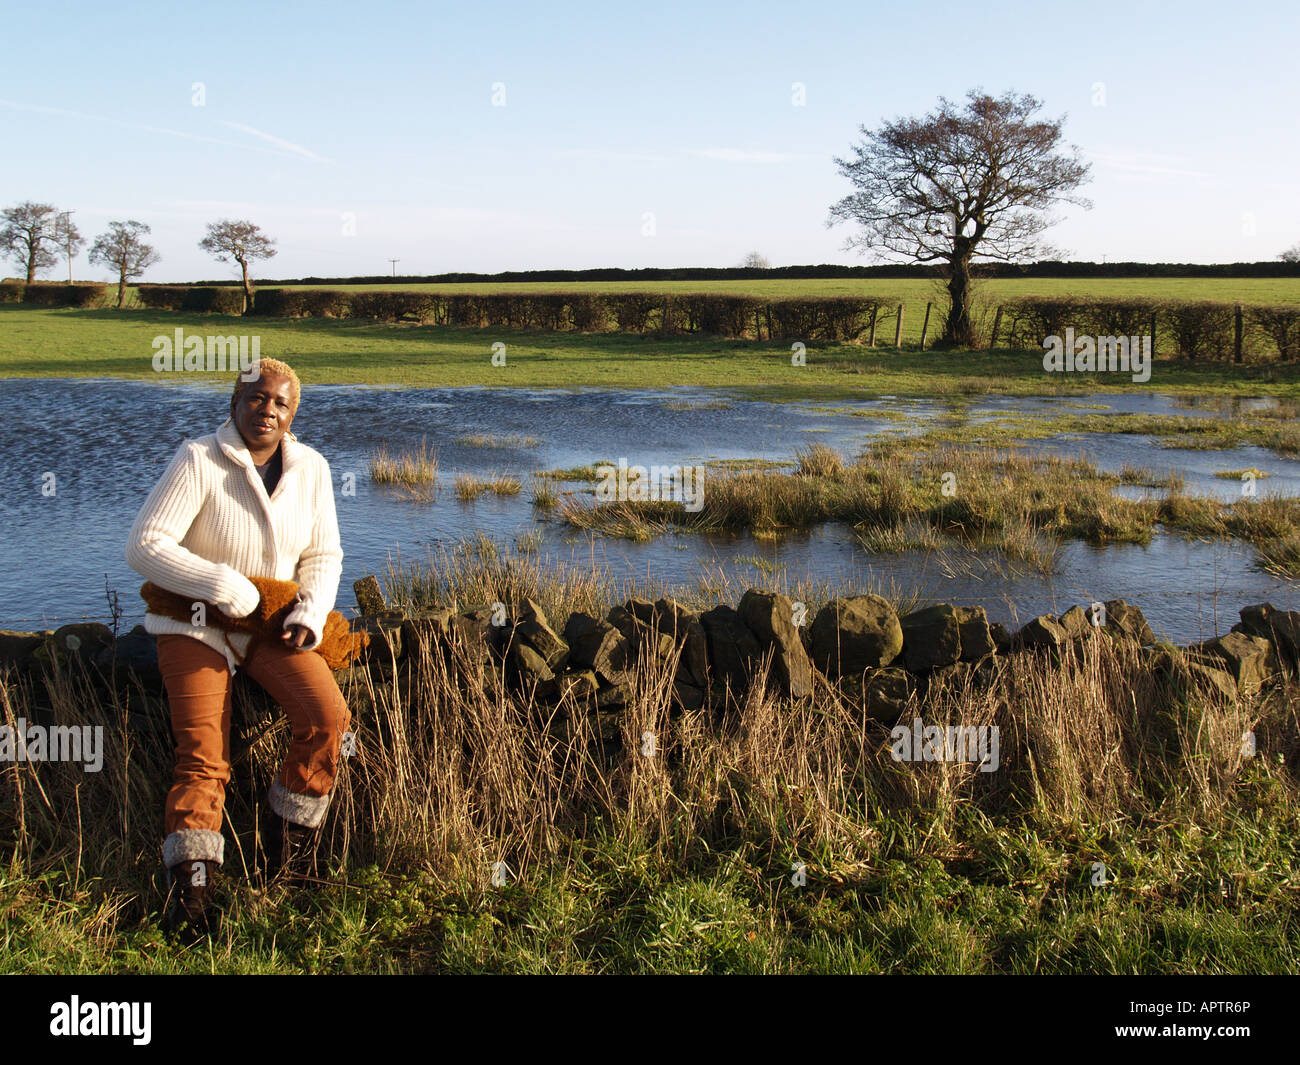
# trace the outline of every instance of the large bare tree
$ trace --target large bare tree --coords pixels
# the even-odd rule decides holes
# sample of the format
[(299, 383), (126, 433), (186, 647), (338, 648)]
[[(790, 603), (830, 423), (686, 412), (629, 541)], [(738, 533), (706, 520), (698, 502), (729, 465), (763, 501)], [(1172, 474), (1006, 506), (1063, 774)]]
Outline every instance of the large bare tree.
[(974, 259), (1015, 262), (1047, 257), (1053, 250), (1039, 241), (1040, 234), (1057, 220), (1046, 213), (1060, 201), (1090, 208), (1091, 204), (1073, 192), (1090, 176), (1073, 145), (1069, 156), (1057, 152), (1064, 119), (1052, 121), (1035, 118), (1042, 103), (1030, 95), (1005, 94), (999, 99), (972, 89), (962, 110), (941, 96), (938, 109), (923, 118), (899, 118), (873, 131), (860, 126), (865, 141), (854, 146), (855, 158), (833, 160), (857, 190), (832, 206), (828, 227), (843, 221), (857, 222), (863, 229), (844, 246), (871, 252), (878, 258), (945, 263), (950, 305), (941, 341), (966, 348), (975, 344), (971, 312), (971, 264)]
[(153, 247), (143, 241), (141, 237), (151, 231), (149, 225), (133, 220), (122, 222), (109, 222), (109, 231), (98, 236), (89, 255), (91, 265), (104, 265), (116, 270), (119, 279), (118, 310), (123, 307), (128, 282), (142, 275), (146, 269), (160, 261), (160, 257)]
[(252, 292), (249, 277), (249, 263), (254, 260), (271, 258), (275, 255), (274, 240), (263, 234), (258, 226), (248, 220), (223, 220), (208, 225), (207, 235), (199, 244), (200, 248), (211, 254), (221, 262), (234, 261), (241, 267), (244, 293), (244, 312), (247, 313), (252, 303)]
[(55, 251), (58, 225), (56, 208), (51, 205), (34, 203), (29, 201), (5, 209), (0, 217), (0, 254), (12, 260), (25, 270), (27, 284), (34, 283), (37, 273), (58, 265)]

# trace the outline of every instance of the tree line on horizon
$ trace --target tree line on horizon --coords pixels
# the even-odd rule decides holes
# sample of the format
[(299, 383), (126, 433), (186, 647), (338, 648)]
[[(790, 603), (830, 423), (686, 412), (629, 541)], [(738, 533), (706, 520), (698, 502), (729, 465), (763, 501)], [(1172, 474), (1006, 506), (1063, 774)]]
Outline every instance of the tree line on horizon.
[[(390, 275), (310, 276), (259, 280), (261, 286), (308, 285), (375, 285), (396, 282), (411, 284), (446, 284), (492, 282), (530, 282), (743, 280), (748, 279), (908, 279), (929, 280), (943, 277), (942, 266), (911, 264), (852, 266), (840, 264), (798, 264), (765, 268), (739, 267), (608, 267), (567, 269), (509, 270), (490, 273), (464, 271), (422, 275)], [(1258, 277), (1269, 278), (1300, 277), (1300, 263), (1280, 260), (1229, 263), (1097, 262), (1049, 260), (1019, 264), (972, 263), (972, 276), (982, 279), (1046, 278)], [(239, 284), (228, 279), (204, 279), (162, 283), (206, 286)]]
[[(978, 276), (1053, 276), (1032, 269), (1073, 269), (1058, 276), (1141, 276), (1121, 269), (1141, 264), (1102, 264), (1103, 274), (1087, 274), (1083, 264), (1060, 263), (1058, 251), (1041, 241), (1042, 234), (1057, 221), (1049, 212), (1063, 202), (1090, 209), (1092, 205), (1077, 192), (1091, 175), (1076, 146), (1060, 151), (1064, 121), (1040, 118), (1041, 101), (1028, 94), (1006, 93), (999, 98), (973, 89), (960, 109), (940, 95), (938, 109), (920, 118), (902, 116), (873, 130), (861, 125), (863, 140), (853, 147), (853, 157), (833, 160), (854, 191), (832, 205), (826, 226), (850, 222), (860, 227), (843, 248), (895, 260), (886, 269), (930, 270), (920, 274), (877, 274), (873, 276), (925, 276), (942, 278), (949, 299), (940, 342), (947, 346), (970, 347), (974, 342), (972, 280)], [(0, 219), (0, 253), (25, 267), (29, 285), (39, 271), (57, 265), (57, 247), (70, 264), (84, 242), (67, 211), (29, 202), (5, 209)], [(112, 222), (91, 248), (90, 261), (117, 272), (121, 308), (127, 284), (160, 260), (156, 251), (142, 239), (151, 229), (139, 221)], [(241, 268), (245, 312), (252, 304), (249, 262), (275, 256), (274, 241), (249, 220), (212, 222), (199, 246), (222, 262), (235, 261)], [(740, 267), (686, 271), (691, 276), (783, 277), (793, 268), (772, 269), (761, 253), (751, 252)], [(563, 275), (651, 277), (656, 271), (531, 271), (494, 275), (498, 279), (560, 280)], [(1299, 242), (1279, 255), (1275, 273), (1251, 273), (1243, 276), (1288, 276), (1300, 272)], [(428, 280), (481, 279), (486, 275), (438, 275)], [(803, 272), (804, 277), (847, 275)], [(370, 283), (390, 281), (377, 276)]]

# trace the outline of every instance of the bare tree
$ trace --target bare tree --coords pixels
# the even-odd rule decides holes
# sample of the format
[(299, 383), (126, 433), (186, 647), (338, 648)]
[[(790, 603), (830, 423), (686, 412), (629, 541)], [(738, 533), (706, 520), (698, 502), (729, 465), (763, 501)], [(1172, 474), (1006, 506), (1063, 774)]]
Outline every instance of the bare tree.
[(161, 260), (153, 247), (143, 242), (142, 236), (151, 232), (149, 225), (133, 220), (122, 222), (109, 222), (109, 231), (98, 236), (89, 255), (91, 265), (104, 265), (115, 269), (119, 277), (118, 310), (123, 307), (128, 282), (142, 275), (146, 269)]
[(54, 230), (53, 241), (63, 252), (68, 264), (69, 278), (69, 284), (73, 284), (72, 267), (72, 261), (84, 246), (86, 241), (70, 218), (73, 211), (62, 211), (57, 214)]
[(1090, 207), (1090, 202), (1072, 194), (1090, 175), (1073, 146), (1071, 157), (1056, 153), (1064, 119), (1053, 122), (1033, 118), (1042, 103), (1030, 95), (1006, 94), (998, 99), (973, 89), (963, 111), (941, 96), (939, 109), (922, 119), (900, 118), (872, 132), (863, 126), (864, 143), (855, 146), (855, 160), (833, 160), (858, 189), (832, 206), (828, 227), (842, 221), (858, 222), (864, 229), (844, 246), (874, 253), (878, 259), (897, 257), (916, 262), (945, 262), (949, 307), (942, 342), (969, 347), (976, 343), (971, 317), (971, 262), (976, 258), (1013, 262), (1054, 255), (1038, 236), (1057, 220), (1045, 213), (1059, 201)]
[(34, 283), (37, 272), (57, 266), (57, 257), (54, 251), (57, 221), (55, 207), (47, 204), (39, 204), (28, 201), (6, 209), (2, 213), (3, 224), (0, 228), (0, 252), (26, 270), (26, 283)]
[(757, 251), (751, 251), (745, 258), (740, 265), (745, 268), (771, 269), (771, 262)]
[(1300, 263), (1300, 242), (1281, 253), (1278, 257), (1281, 261), (1289, 263)]
[(235, 261), (241, 267), (244, 293), (244, 314), (252, 305), (252, 293), (249, 277), (249, 262), (260, 259), (269, 259), (275, 255), (274, 240), (263, 234), (258, 226), (249, 221), (222, 220), (208, 225), (207, 235), (199, 244), (201, 249), (211, 254), (221, 262)]

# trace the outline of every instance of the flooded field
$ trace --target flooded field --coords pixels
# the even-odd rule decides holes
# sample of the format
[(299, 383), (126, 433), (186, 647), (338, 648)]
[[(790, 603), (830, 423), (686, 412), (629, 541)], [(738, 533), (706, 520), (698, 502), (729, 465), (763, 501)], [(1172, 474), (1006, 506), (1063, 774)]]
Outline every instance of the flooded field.
[[(1173, 399), (1153, 393), (1084, 397), (919, 399), (882, 397), (857, 403), (767, 402), (689, 391), (437, 389), (305, 386), (293, 431), (332, 464), (345, 561), (338, 607), (349, 613), (352, 580), (400, 561), (419, 561), (481, 533), (510, 548), (532, 550), (556, 567), (603, 565), (616, 578), (687, 587), (719, 571), (755, 585), (792, 587), (803, 581), (988, 607), (991, 619), (1012, 622), (1096, 599), (1123, 597), (1140, 604), (1158, 634), (1182, 643), (1230, 628), (1241, 605), (1263, 601), (1300, 610), (1300, 583), (1260, 571), (1250, 545), (1160, 534), (1147, 546), (1066, 544), (1052, 576), (1015, 569), (977, 552), (868, 554), (848, 527), (831, 524), (778, 540), (669, 533), (642, 544), (577, 532), (532, 506), (533, 474), (610, 460), (651, 466), (757, 459), (790, 463), (799, 447), (820, 442), (852, 456), (882, 434), (917, 434), (950, 421), (1047, 418), (1072, 413), (1219, 418), (1265, 411), (1270, 401)], [(124, 562), (125, 537), (137, 510), (182, 439), (214, 432), (227, 415), (228, 393), (211, 387), (112, 380), (7, 380), (1, 401), (0, 438), (7, 460), (0, 475), (5, 580), (0, 585), (0, 627), (26, 629), (111, 617), (106, 588), (117, 593), (127, 627), (143, 617), (139, 578)], [(1068, 432), (1024, 442), (1029, 452), (1087, 458), (1105, 472), (1132, 466), (1183, 477), (1186, 492), (1231, 501), (1242, 492), (1235, 470), (1258, 470), (1260, 493), (1300, 496), (1300, 461), (1254, 445), (1215, 450), (1164, 447), (1167, 440), (1124, 432)], [(369, 458), (381, 445), (399, 451), (424, 441), (439, 453), (438, 491), (429, 502), (412, 502), (370, 481)], [(452, 485), (458, 475), (520, 477), (519, 494), (459, 499)], [(591, 484), (559, 481), (559, 492), (591, 495)]]

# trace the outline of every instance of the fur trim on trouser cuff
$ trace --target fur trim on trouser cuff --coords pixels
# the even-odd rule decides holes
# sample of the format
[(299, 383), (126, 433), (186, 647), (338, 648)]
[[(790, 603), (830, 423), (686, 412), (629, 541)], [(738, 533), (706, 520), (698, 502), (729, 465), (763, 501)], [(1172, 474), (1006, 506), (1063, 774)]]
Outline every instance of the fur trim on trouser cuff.
[(322, 824), (330, 803), (330, 794), (315, 796), (291, 792), (275, 779), (269, 788), (269, 800), (272, 810), (287, 820), (299, 825), (310, 828), (317, 828)]
[(224, 838), (220, 832), (200, 829), (185, 829), (168, 834), (163, 843), (163, 865), (169, 869), (182, 862), (191, 861), (212, 861), (222, 865), (224, 857)]

